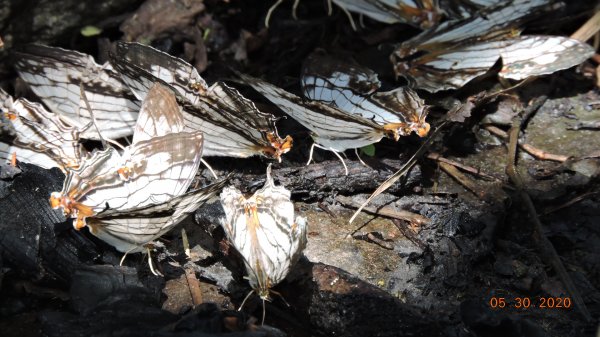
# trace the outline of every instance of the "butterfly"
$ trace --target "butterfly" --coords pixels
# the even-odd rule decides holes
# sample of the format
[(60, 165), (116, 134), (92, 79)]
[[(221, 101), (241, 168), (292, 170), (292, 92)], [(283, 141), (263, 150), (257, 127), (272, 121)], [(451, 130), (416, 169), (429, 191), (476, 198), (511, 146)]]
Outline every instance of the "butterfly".
[(304, 62), (301, 79), (301, 84), (304, 96), (314, 101), (318, 101), (373, 121), (380, 125), (386, 130), (391, 131), (394, 139), (398, 140), (400, 136), (408, 136), (412, 131), (423, 137), (428, 133), (430, 126), (425, 120), (429, 109), (412, 89), (404, 87), (385, 92), (375, 92), (382, 86), (375, 72), (365, 67), (355, 64), (348, 63), (320, 52), (313, 52)]
[(217, 82), (209, 87), (193, 66), (182, 60), (148, 46), (136, 43), (118, 42), (115, 54), (111, 54), (111, 61), (134, 93), (139, 99), (143, 99), (151, 84), (157, 81), (173, 89), (177, 94), (177, 98), (182, 107), (187, 131), (203, 131), (205, 139), (204, 148), (204, 156), (224, 156), (245, 158), (256, 155), (281, 160), (281, 155), (290, 151), (293, 139), (288, 136), (282, 139), (279, 135), (275, 126), (276, 119), (273, 115), (259, 111), (252, 101), (245, 98), (235, 89), (222, 82)]
[[(436, 24), (441, 18), (442, 12), (438, 6), (436, 0), (327, 0), (329, 16), (332, 12), (332, 3), (334, 3), (346, 14), (349, 19), (353, 29), (358, 30), (350, 13), (354, 12), (371, 18), (378, 21), (390, 24), (395, 23), (405, 23), (420, 28), (427, 28)], [(265, 19), (265, 26), (268, 27), (269, 19), (273, 12), (284, 0), (278, 0), (269, 10)], [(293, 6), (293, 17), (297, 19), (296, 12), (300, 0), (295, 0)]]
[(294, 207), (290, 199), (290, 191), (282, 186), (275, 186), (271, 173), (271, 165), (267, 168), (265, 185), (250, 197), (246, 199), (241, 192), (232, 186), (224, 188), (220, 195), (221, 203), (225, 211), (225, 217), (221, 222), (228, 239), (243, 258), (251, 287), (262, 300), (270, 300), (271, 288), (281, 282), (287, 275), (292, 267), (299, 258), (307, 242), (307, 229), (306, 220), (299, 216), (294, 219)]
[(317, 101), (307, 101), (299, 97), (262, 80), (243, 74), (238, 74), (243, 82), (251, 86), (283, 111), (308, 129), (312, 131), (313, 144), (311, 148), (308, 164), (312, 159), (312, 152), (314, 147), (320, 148), (332, 151), (343, 163), (347, 173), (347, 167), (338, 152), (342, 152), (348, 149), (354, 149), (379, 142), (384, 136), (394, 138), (395, 130), (387, 130), (381, 125), (370, 119), (365, 118), (357, 114), (348, 113), (334, 106), (330, 106)]
[(423, 29), (434, 26), (441, 18), (442, 12), (438, 5), (436, 0), (332, 0), (334, 3), (345, 11), (349, 11), (364, 15), (381, 22), (390, 24), (397, 23), (405, 23)]
[(86, 108), (80, 93), (80, 83), (83, 84), (85, 94), (92, 108), (97, 126), (103, 132), (103, 136), (110, 139), (115, 139), (131, 135), (135, 124), (140, 106), (138, 101), (131, 93), (120, 77), (108, 63), (101, 65), (97, 64), (91, 56), (75, 51), (40, 45), (26, 45), (21, 50), (14, 52), (15, 66), (20, 76), (43, 102), (67, 124), (84, 130), (79, 136), (90, 139), (101, 139), (95, 128), (84, 128), (93, 120)]
[(86, 218), (108, 210), (116, 210), (135, 209), (167, 202), (173, 198), (183, 194), (189, 187), (198, 169), (201, 157), (203, 137), (201, 132), (182, 132), (183, 126), (182, 117), (173, 93), (168, 88), (156, 83), (151, 89), (143, 103), (136, 126), (132, 144), (121, 153), (111, 147), (101, 151), (97, 151), (83, 161), (78, 169), (69, 170), (61, 191), (52, 193), (50, 201), (53, 208), (62, 208), (65, 214), (77, 219), (73, 225), (78, 229), (86, 226)]
[(128, 253), (141, 251), (145, 245), (155, 240), (167, 232), (183, 220), (188, 215), (192, 213), (208, 200), (221, 191), (227, 182), (227, 178), (202, 188), (193, 190), (162, 202), (150, 204), (145, 206), (122, 209), (109, 208), (87, 218), (86, 222), (92, 234), (115, 247), (119, 251)]
[(21, 161), (29, 162), (48, 169), (53, 167), (57, 167), (63, 170), (75, 168), (79, 166), (85, 152), (79, 141), (81, 129), (65, 125), (57, 115), (49, 112), (40, 104), (31, 102), (23, 98), (15, 99), (0, 89), (0, 100), (4, 122), (2, 123), (13, 128), (13, 135), (4, 141), (0, 141), (0, 158), (7, 160), (13, 155)]
[(476, 16), (463, 20), (446, 22), (421, 34), (399, 46), (392, 55), (395, 73), (408, 79), (410, 86), (432, 92), (450, 89), (458, 89), (473, 79), (486, 73), (501, 58), (503, 67), (499, 74), (503, 78), (519, 80), (529, 77), (548, 74), (577, 65), (593, 54), (593, 49), (588, 45), (577, 40), (558, 36), (519, 36), (521, 27), (533, 13), (539, 14), (549, 5), (545, 2), (520, 0), (488, 12), (481, 12)]

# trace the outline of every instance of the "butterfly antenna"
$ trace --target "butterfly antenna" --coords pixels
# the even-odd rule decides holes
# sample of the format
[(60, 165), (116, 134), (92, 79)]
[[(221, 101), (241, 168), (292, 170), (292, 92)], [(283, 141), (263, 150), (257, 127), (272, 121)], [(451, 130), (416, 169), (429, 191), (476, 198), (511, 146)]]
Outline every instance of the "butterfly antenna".
[(124, 254), (120, 261), (119, 266), (123, 266), (123, 264), (125, 260), (125, 259), (130, 252), (137, 248), (138, 247), (134, 247), (132, 248), (124, 253)]
[(273, 12), (284, 0), (279, 0), (272, 6), (271, 6), (267, 13), (265, 20), (265, 27), (269, 28), (269, 21), (271, 16)]
[(219, 179), (218, 177), (210, 165), (202, 158), (201, 159), (201, 163), (204, 164), (211, 173), (215, 179)]
[(255, 290), (251, 290), (246, 296), (242, 302), (242, 303), (238, 309), (238, 311), (241, 311), (244, 305), (250, 296), (254, 291)]

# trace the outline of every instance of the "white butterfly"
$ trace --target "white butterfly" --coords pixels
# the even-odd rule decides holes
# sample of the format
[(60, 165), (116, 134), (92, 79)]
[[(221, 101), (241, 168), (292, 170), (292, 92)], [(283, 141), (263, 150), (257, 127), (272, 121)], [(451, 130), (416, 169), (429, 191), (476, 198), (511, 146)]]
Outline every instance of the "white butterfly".
[(65, 125), (58, 116), (49, 112), (40, 104), (31, 102), (22, 98), (15, 100), (4, 91), (0, 90), (0, 101), (4, 120), (7, 125), (11, 125), (15, 132), (11, 139), (0, 142), (0, 159), (7, 160), (14, 156), (21, 161), (28, 162), (48, 169), (54, 167), (60, 168), (64, 171), (70, 168), (77, 168), (80, 164), (82, 156), (85, 152), (79, 142), (79, 137), (81, 132), (78, 128)]
[[(386, 129), (381, 125), (370, 119), (365, 118), (357, 114), (349, 113), (317, 101), (306, 101), (301, 98), (262, 80), (243, 74), (239, 74), (242, 80), (260, 93), (290, 116), (308, 129), (312, 131), (313, 146), (332, 151), (344, 163), (338, 152), (342, 152), (348, 149), (354, 149), (378, 142), (385, 136), (394, 138), (394, 131)], [(309, 164), (312, 159), (312, 147), (311, 149)]]
[(170, 230), (220, 191), (221, 191), (228, 179), (224, 179), (208, 186), (185, 193), (162, 202), (141, 207), (136, 207), (124, 209), (107, 209), (87, 218), (86, 222), (92, 234), (115, 247), (119, 251), (128, 253), (142, 251), (145, 245), (155, 240)]
[(271, 165), (268, 166), (265, 185), (254, 193), (250, 198), (245, 198), (241, 192), (233, 187), (225, 187), (220, 197), (226, 216), (222, 221), (222, 225), (229, 240), (243, 258), (251, 287), (264, 300), (269, 300), (270, 289), (282, 281), (300, 256), (307, 242), (307, 227), (305, 219), (299, 216), (294, 219), (294, 207), (290, 199), (290, 191), (281, 186), (276, 186), (271, 176)]
[(79, 229), (86, 225), (85, 219), (106, 210), (117, 210), (136, 209), (167, 202), (185, 192), (191, 183), (198, 169), (202, 151), (202, 133), (198, 131), (193, 133), (181, 132), (183, 126), (181, 114), (173, 93), (168, 89), (159, 84), (155, 84), (143, 103), (132, 145), (128, 146), (121, 155), (113, 148), (94, 152), (91, 157), (85, 159), (78, 169), (70, 170), (64, 182), (62, 192), (53, 192), (50, 201), (54, 208), (63, 208), (65, 213), (77, 219), (74, 225)]
[(319, 52), (313, 52), (305, 61), (302, 72), (301, 83), (305, 97), (340, 109), (373, 121), (380, 125), (386, 130), (393, 132), (393, 137), (396, 141), (401, 136), (408, 136), (412, 131), (423, 137), (428, 133), (430, 126), (425, 120), (429, 109), (413, 90), (409, 88), (399, 88), (386, 92), (376, 92), (381, 86), (376, 73), (369, 69), (360, 65), (347, 63), (341, 60)]
[(124, 80), (139, 99), (143, 99), (151, 85), (157, 81), (172, 88), (177, 94), (179, 102), (182, 106), (187, 131), (202, 131), (205, 137), (204, 148), (204, 156), (214, 156), (247, 157), (258, 155), (281, 160), (281, 155), (289, 151), (292, 145), (291, 137), (280, 138), (275, 127), (276, 116), (259, 111), (253, 102), (242, 96), (237, 90), (219, 81), (208, 88), (194, 67), (182, 60), (148, 46), (136, 43), (118, 42), (116, 54), (111, 55), (111, 61), (121, 73)]
[(345, 10), (367, 16), (375, 20), (389, 24), (398, 23), (404, 23), (412, 25), (419, 28), (428, 28), (434, 25), (440, 20), (442, 13), (438, 5), (436, 0), (332, 0), (336, 5)]
[(498, 60), (502, 60), (503, 68), (499, 75), (504, 78), (520, 80), (528, 77), (548, 74), (577, 65), (592, 55), (594, 51), (590, 46), (577, 40), (558, 36), (518, 36), (523, 25), (533, 17), (538, 16), (552, 8), (547, 1), (537, 0), (518, 0), (480, 12), (476, 15), (467, 19), (445, 22), (401, 44), (392, 55), (392, 60), (396, 74), (407, 78), (411, 86), (433, 92), (461, 87), (471, 80), (486, 73)]
[[(93, 120), (80, 94), (80, 83), (83, 84), (85, 94), (93, 110), (97, 126), (105, 138), (114, 139), (131, 135), (136, 121), (139, 108), (139, 103), (109, 64), (98, 65), (91, 56), (74, 51), (40, 45), (27, 45), (15, 53), (15, 66), (20, 76), (53, 112), (59, 115), (68, 125), (83, 129)], [(80, 134), (82, 138), (96, 139), (100, 138), (95, 128), (88, 128)]]

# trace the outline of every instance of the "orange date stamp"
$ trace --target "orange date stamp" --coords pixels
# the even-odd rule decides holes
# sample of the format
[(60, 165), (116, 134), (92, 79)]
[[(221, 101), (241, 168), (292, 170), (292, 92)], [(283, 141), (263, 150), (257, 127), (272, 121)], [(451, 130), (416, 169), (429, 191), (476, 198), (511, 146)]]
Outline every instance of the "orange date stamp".
[(572, 308), (573, 303), (570, 297), (538, 297), (534, 298), (526, 297), (507, 297), (493, 296), (488, 300), (488, 305), (493, 309), (507, 309), (511, 308), (518, 309), (531, 309), (535, 308), (544, 309), (560, 309), (567, 310)]

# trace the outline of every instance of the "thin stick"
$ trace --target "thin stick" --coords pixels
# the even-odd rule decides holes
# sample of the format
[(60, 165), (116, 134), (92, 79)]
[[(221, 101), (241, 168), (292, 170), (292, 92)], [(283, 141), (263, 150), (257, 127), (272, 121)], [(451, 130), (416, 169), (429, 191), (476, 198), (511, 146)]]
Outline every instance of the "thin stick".
[(575, 32), (570, 37), (584, 42), (588, 40), (596, 34), (600, 29), (600, 11), (598, 11)]
[(477, 196), (479, 198), (485, 200), (489, 199), (488, 193), (483, 189), (477, 185), (464, 174), (455, 167), (447, 163), (443, 162), (438, 162), (441, 169), (453, 178), (460, 184)]
[[(546, 160), (560, 162), (564, 162), (566, 161), (571, 157), (563, 155), (549, 153), (545, 151), (528, 144), (518, 143), (519, 147), (537, 159), (542, 160)], [(491, 133), (505, 140), (509, 138), (508, 134), (502, 130), (494, 126), (489, 125), (484, 128)]]
[(485, 179), (491, 181), (500, 182), (498, 181), (502, 181), (498, 178), (483, 172), (479, 169), (469, 166), (463, 164), (447, 158), (443, 157), (439, 154), (434, 152), (430, 152), (427, 156), (427, 158), (440, 162), (446, 163), (453, 166), (459, 168), (464, 171)]
[(415, 153), (402, 167), (379, 186), (358, 209), (350, 219), (349, 222), (351, 224), (361, 211), (377, 196), (382, 193), (390, 187), (395, 183), (402, 177), (409, 172), (411, 168), (415, 165), (417, 161), (427, 150), (437, 135), (441, 130), (446, 125), (448, 120), (446, 119), (434, 130), (430, 134), (429, 136)]
[[(384, 206), (379, 208), (367, 206), (363, 208), (364, 211), (372, 214), (379, 215), (390, 218), (405, 220), (419, 225), (426, 225), (431, 224), (431, 219), (430, 219), (419, 214), (404, 210), (397, 210), (389, 206)], [(355, 208), (362, 206), (358, 203), (354, 202), (351, 198), (339, 195), (335, 199), (344, 205)]]
[(561, 261), (560, 257), (551, 243), (544, 234), (542, 226), (532, 201), (529, 195), (524, 189), (524, 185), (522, 180), (516, 169), (516, 165), (518, 137), (520, 130), (520, 122), (515, 118), (509, 134), (509, 138), (508, 153), (506, 167), (506, 173), (514, 184), (522, 200), (526, 206), (530, 214), (534, 224), (534, 238), (536, 241), (542, 257), (546, 257), (559, 276), (566, 289), (573, 299), (574, 302), (587, 321), (591, 321), (591, 317), (583, 300)]

